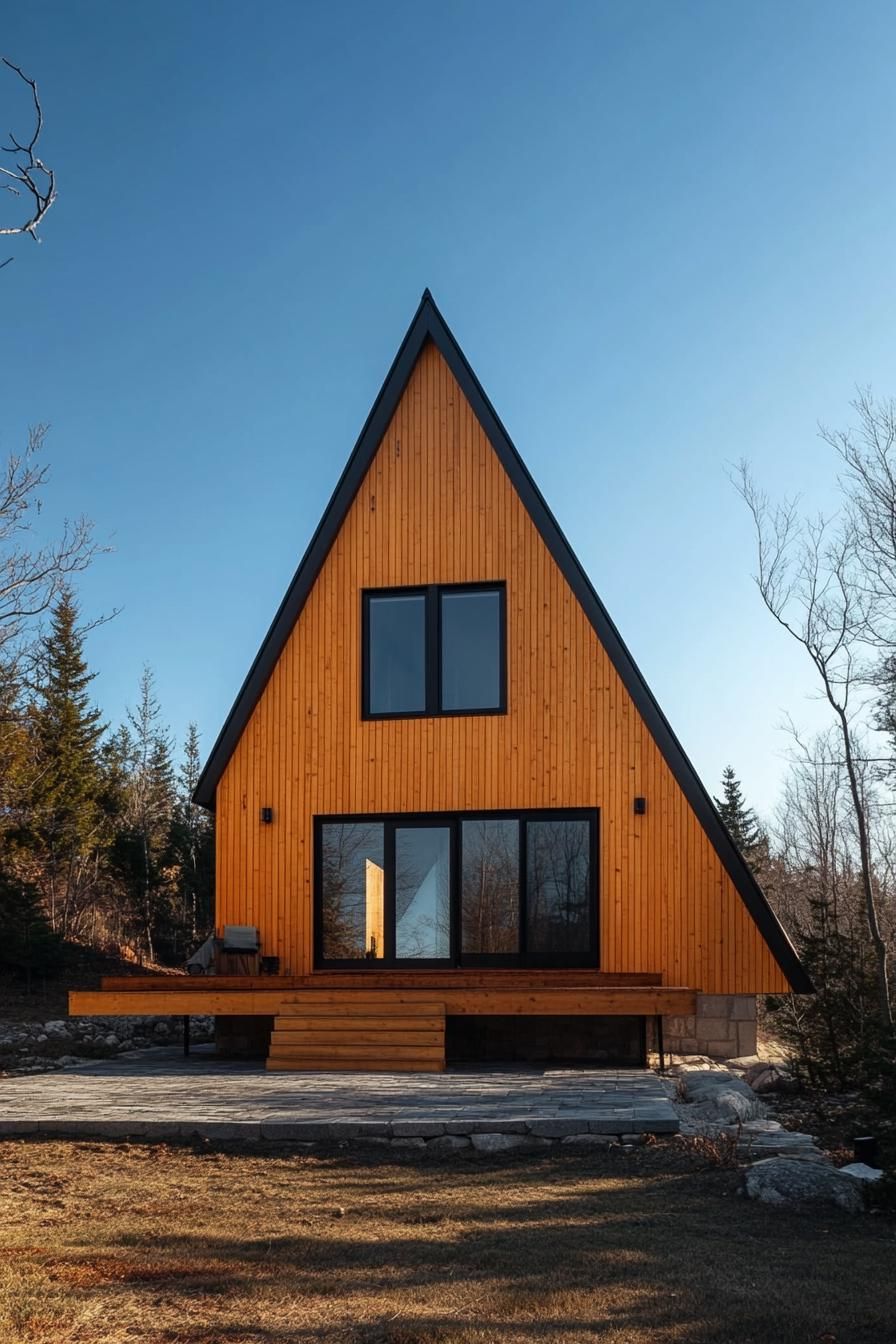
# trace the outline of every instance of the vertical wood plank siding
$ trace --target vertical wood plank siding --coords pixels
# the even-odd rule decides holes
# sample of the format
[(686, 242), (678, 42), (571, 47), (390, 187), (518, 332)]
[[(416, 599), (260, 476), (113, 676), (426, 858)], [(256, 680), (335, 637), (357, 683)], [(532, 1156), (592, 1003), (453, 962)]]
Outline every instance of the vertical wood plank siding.
[[(311, 886), (313, 814), (597, 806), (601, 812), (600, 861), (601, 968), (608, 971), (661, 971), (667, 984), (688, 985), (709, 993), (776, 992), (788, 986), (582, 611), (527, 513), (448, 367), (433, 345), (427, 344), (330, 554), (217, 788), (217, 922), (259, 925), (265, 953), (280, 956), (282, 973), (303, 974), (312, 969)], [(366, 587), (494, 580), (507, 581), (508, 714), (367, 722), (361, 721), (361, 590)], [(634, 815), (634, 796), (647, 797), (647, 815)], [(260, 824), (260, 807), (274, 807), (274, 824)]]

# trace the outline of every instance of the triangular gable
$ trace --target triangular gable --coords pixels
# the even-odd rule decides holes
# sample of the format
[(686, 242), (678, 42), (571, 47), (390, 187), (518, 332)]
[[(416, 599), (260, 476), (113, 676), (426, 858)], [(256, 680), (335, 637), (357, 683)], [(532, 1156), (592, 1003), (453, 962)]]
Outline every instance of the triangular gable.
[(450, 369), (553, 558), (590, 621), (626, 689), (769, 948), (795, 992), (812, 992), (812, 985), (790, 941), (768, 903), (632, 657), (427, 289), (321, 520), (211, 752), (193, 795), (196, 803), (214, 809), (216, 787), (290, 635), (383, 438), (425, 343), (431, 340)]

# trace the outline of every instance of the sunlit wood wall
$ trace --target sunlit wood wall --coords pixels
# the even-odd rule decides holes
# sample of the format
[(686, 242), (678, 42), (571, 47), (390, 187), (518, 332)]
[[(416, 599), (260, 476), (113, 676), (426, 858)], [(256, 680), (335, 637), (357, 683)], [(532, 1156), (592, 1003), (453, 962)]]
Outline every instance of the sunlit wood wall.
[[(314, 814), (599, 806), (601, 967), (608, 971), (662, 971), (666, 985), (687, 985), (713, 994), (785, 990), (786, 982), (736, 891), (440, 354), (427, 344), (328, 558), (219, 784), (217, 795), (217, 923), (257, 924), (265, 953), (281, 956), (281, 971), (298, 974), (312, 970), (312, 818)], [(361, 591), (366, 587), (506, 579), (508, 628), (508, 714), (363, 722), (360, 715)], [(647, 797), (647, 815), (634, 815), (634, 796)], [(260, 823), (260, 806), (274, 807), (274, 824)]]

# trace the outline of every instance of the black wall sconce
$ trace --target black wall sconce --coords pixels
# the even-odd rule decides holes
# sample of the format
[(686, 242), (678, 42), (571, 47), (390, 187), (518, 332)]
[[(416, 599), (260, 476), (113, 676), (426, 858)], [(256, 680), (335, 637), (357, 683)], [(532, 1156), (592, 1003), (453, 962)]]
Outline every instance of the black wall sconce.
[(265, 824), (270, 824), (273, 820), (273, 809), (267, 806), (260, 809), (260, 816), (261, 822)]
[(644, 815), (646, 812), (646, 799), (643, 797), (634, 797), (634, 813), (637, 815)]

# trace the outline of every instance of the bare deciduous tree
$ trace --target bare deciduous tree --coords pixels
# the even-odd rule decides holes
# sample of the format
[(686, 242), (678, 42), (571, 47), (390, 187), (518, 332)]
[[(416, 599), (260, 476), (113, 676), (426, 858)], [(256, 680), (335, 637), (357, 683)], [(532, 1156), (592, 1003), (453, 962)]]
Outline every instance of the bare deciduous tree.
[(55, 542), (34, 544), (34, 522), (41, 509), (41, 491), (47, 482), (49, 467), (38, 460), (49, 427), (39, 424), (29, 431), (27, 446), (22, 454), (12, 454), (0, 469), (0, 666), (11, 663), (31, 622), (46, 611), (60, 593), (71, 575), (84, 570), (102, 548), (94, 542), (91, 522), (83, 517), (64, 524), (61, 535)]
[(807, 653), (818, 676), (822, 692), (834, 715), (855, 820), (861, 883), (868, 930), (876, 961), (879, 1008), (884, 1025), (893, 1031), (893, 1016), (889, 980), (889, 948), (882, 929), (869, 819), (869, 801), (863, 769), (864, 754), (858, 744), (861, 723), (867, 711), (869, 633), (874, 626), (876, 596), (869, 589), (865, 571), (863, 538), (852, 510), (833, 525), (827, 520), (801, 518), (794, 500), (775, 506), (756, 486), (746, 464), (742, 463), (734, 481), (752, 516), (757, 540), (758, 571), (754, 577), (765, 605), (775, 619)]
[[(43, 128), (43, 113), (36, 83), (15, 63), (4, 57), (1, 63), (19, 77), (30, 90), (33, 104), (34, 123), (30, 136), (20, 140), (13, 131), (9, 131), (9, 144), (0, 146), (4, 153), (11, 156), (12, 167), (0, 166), (0, 188), (25, 206), (25, 218), (14, 224), (0, 226), (0, 235), (28, 235), (35, 241), (40, 241), (37, 230), (56, 199), (56, 174), (39, 155), (38, 145)], [(7, 258), (0, 266), (6, 265), (13, 258)]]

